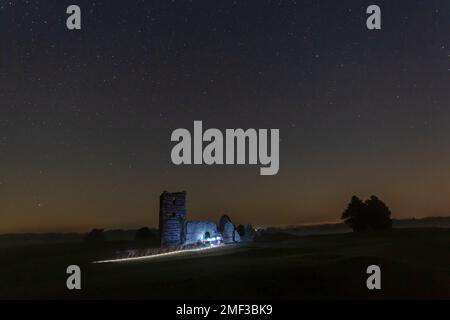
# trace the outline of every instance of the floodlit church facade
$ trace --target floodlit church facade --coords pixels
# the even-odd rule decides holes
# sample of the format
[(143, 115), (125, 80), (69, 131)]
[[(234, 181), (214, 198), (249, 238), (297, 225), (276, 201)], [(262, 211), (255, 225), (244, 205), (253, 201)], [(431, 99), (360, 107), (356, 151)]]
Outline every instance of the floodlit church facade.
[(203, 244), (224, 244), (240, 242), (240, 236), (230, 218), (225, 215), (220, 218), (219, 227), (214, 221), (205, 221), (187, 220), (186, 203), (186, 192), (170, 192), (164, 191), (160, 196), (159, 226), (161, 243), (161, 247), (192, 246)]

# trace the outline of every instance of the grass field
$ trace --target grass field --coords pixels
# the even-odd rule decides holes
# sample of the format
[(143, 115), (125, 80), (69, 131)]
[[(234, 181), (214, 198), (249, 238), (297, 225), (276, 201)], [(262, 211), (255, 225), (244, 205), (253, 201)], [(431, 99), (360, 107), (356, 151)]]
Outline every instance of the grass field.
[[(0, 250), (0, 298), (24, 298), (101, 299), (105, 298), (148, 299), (331, 299), (363, 298), (367, 299), (426, 298), (450, 299), (450, 229), (426, 228), (422, 229), (395, 229), (379, 234), (361, 235), (347, 234), (300, 237), (282, 233), (266, 234), (254, 243), (228, 246), (200, 252), (190, 252), (175, 256), (120, 263), (94, 264), (90, 262), (112, 257), (117, 250), (136, 247), (134, 242), (111, 242), (96, 244), (84, 243), (34, 246)], [(66, 289), (66, 267), (72, 264), (80, 265), (82, 272), (82, 291), (70, 291)], [(372, 264), (380, 265), (382, 289), (378, 291), (369, 291), (366, 287), (366, 267)]]

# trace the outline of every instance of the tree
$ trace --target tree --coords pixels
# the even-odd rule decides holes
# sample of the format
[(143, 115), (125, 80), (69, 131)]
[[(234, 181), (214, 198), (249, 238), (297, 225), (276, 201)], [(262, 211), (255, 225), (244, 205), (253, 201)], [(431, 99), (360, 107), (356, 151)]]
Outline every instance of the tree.
[(382, 201), (375, 196), (371, 196), (370, 199), (366, 200), (365, 205), (366, 203), (367, 219), (371, 228), (375, 230), (380, 230), (387, 229), (392, 227), (391, 212), (387, 205)]
[(105, 240), (104, 231), (103, 229), (94, 229), (87, 233), (84, 240), (91, 242), (95, 241), (96, 242), (103, 241)]
[(357, 197), (353, 196), (345, 211), (343, 213), (341, 219), (356, 232), (362, 232), (370, 230), (377, 230), (388, 229), (393, 225), (390, 217), (391, 213), (387, 205), (375, 196), (372, 196), (364, 202)]
[(355, 232), (360, 232), (365, 231), (366, 226), (365, 215), (366, 206), (364, 202), (356, 196), (353, 196), (345, 211), (343, 213), (341, 219), (343, 219), (345, 223), (351, 227)]
[(143, 241), (152, 239), (154, 236), (152, 230), (147, 227), (143, 227), (143, 228), (138, 229), (135, 234), (134, 239), (137, 241)]

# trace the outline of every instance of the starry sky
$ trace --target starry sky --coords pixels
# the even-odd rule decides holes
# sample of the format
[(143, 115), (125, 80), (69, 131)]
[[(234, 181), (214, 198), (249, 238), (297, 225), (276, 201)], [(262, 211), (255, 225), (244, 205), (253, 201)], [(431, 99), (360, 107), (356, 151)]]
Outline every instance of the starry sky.
[[(353, 193), (365, 199), (374, 193), (389, 205), (395, 218), (450, 215), (450, 2), (445, 0), (373, 1), (350, 0), (272, 1), (265, 0), (223, 1), (197, 0), (188, 1), (0, 0), (0, 233), (63, 231), (86, 231), (94, 227), (111, 228), (131, 228), (157, 225), (160, 192), (187, 190), (189, 219), (217, 219), (226, 212), (237, 223), (260, 225), (306, 224), (337, 221)], [(204, 128), (280, 128), (280, 172), (274, 176), (259, 176), (259, 166), (174, 166), (170, 158), (172, 131), (178, 128), (192, 129), (194, 120), (202, 120)], [(69, 32), (66, 27), (66, 7), (72, 4), (80, 5), (82, 13), (82, 30)], [(366, 28), (366, 7), (372, 4), (380, 5), (382, 12), (382, 30), (370, 31)]]

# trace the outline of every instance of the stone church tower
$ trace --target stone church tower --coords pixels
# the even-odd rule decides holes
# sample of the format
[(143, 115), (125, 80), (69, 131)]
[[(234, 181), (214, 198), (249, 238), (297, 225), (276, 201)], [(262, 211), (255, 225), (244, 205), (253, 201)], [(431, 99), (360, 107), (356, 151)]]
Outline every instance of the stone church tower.
[(160, 231), (161, 247), (165, 247), (178, 246), (183, 244), (185, 240), (186, 205), (186, 191), (171, 193), (164, 191), (160, 196), (159, 230)]

